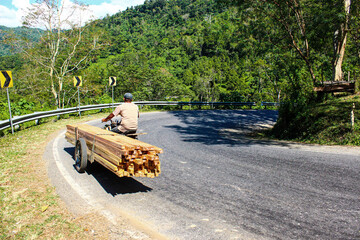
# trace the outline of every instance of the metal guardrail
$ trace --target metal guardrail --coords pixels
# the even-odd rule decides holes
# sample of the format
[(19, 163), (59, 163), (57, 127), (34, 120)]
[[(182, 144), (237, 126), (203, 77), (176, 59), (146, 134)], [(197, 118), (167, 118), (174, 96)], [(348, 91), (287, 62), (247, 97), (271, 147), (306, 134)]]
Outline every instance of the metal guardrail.
[[(79, 112), (79, 107), (71, 107), (73, 108), (60, 109), (48, 111), (38, 112), (21, 116), (14, 116), (12, 120), (13, 124), (13, 125), (17, 125), (23, 123), (31, 121), (54, 116), (58, 116), (71, 113)], [(80, 106), (80, 111), (82, 112), (92, 110), (97, 110), (114, 107), (113, 106), (110, 102), (110, 104), (102, 104), (94, 105)], [(11, 127), (10, 120), (3, 120), (5, 121), (0, 121), (0, 130), (3, 130)]]
[(264, 107), (271, 106), (280, 106), (280, 103), (278, 102), (261, 102), (261, 106), (266, 106)]
[(218, 106), (222, 105), (231, 106), (250, 106), (248, 107), (256, 106), (256, 102), (185, 102), (167, 101), (143, 101), (139, 102), (134, 102), (135, 104), (140, 105), (144, 105), (163, 106), (169, 106), (173, 105), (182, 106)]
[[(19, 124), (31, 121), (36, 121), (40, 119), (54, 116), (58, 116), (71, 113), (88, 111), (91, 110), (99, 110), (107, 108), (111, 108), (123, 103), (107, 103), (109, 104), (85, 105), (87, 106), (74, 107), (70, 108), (39, 112), (34, 112), (34, 113), (21, 116), (14, 116), (12, 119), (13, 126), (19, 125)], [(178, 106), (207, 106), (205, 105), (212, 106), (246, 106), (250, 107), (256, 106), (256, 102), (185, 102), (163, 101), (143, 101), (139, 102), (133, 102), (140, 106), (144, 106), (148, 105), (155, 106), (173, 106), (171, 105)], [(10, 119), (6, 120), (0, 121), (0, 131), (11, 127)], [(263, 106), (277, 106), (276, 103), (268, 103), (264, 102), (260, 104)]]

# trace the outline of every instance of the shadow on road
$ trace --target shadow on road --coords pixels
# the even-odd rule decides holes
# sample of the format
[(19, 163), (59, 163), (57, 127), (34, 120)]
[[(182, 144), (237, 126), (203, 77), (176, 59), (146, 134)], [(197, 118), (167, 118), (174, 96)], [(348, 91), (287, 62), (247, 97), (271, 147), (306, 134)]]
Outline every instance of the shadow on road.
[[(92, 175), (98, 182), (102, 186), (105, 191), (113, 196), (120, 194), (129, 194), (141, 192), (147, 192), (152, 191), (152, 189), (144, 185), (138, 181), (130, 177), (119, 177), (95, 161), (86, 171), (87, 175)], [(72, 156), (74, 155), (75, 147), (64, 148), (65, 152)], [(74, 171), (76, 171), (75, 169), (74, 167)]]
[[(238, 144), (247, 145), (255, 144), (278, 145), (284, 146), (288, 143), (266, 140), (253, 139), (240, 132), (244, 131), (249, 131), (253, 126), (263, 124), (273, 125), (276, 121), (278, 116), (278, 112), (270, 110), (207, 110), (203, 111), (180, 111), (168, 112), (178, 118), (183, 124), (167, 126), (165, 127), (170, 128), (179, 133), (185, 142), (199, 142), (208, 145), (222, 144), (233, 145), (240, 145)], [(224, 129), (237, 130), (232, 134), (222, 134)]]
[(152, 191), (152, 189), (144, 185), (140, 182), (130, 177), (119, 177), (101, 165), (96, 162), (91, 165), (91, 166), (86, 172), (94, 177), (104, 189), (105, 191), (113, 196), (120, 194), (129, 194), (141, 192), (147, 192)]

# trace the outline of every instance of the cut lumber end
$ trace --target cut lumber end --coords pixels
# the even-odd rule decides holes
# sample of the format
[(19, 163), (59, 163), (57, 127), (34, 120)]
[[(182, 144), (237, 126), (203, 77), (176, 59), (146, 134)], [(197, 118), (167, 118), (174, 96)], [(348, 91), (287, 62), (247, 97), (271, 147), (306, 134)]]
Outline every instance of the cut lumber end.
[(71, 125), (66, 125), (67, 129), (65, 136), (67, 141), (75, 145), (77, 139), (82, 138), (85, 140), (87, 147), (89, 157), (93, 159), (120, 177), (147, 177), (152, 178), (157, 177), (161, 173), (160, 168), (160, 163), (158, 154), (163, 153), (163, 149), (144, 142), (108, 131), (97, 127), (85, 124), (75, 124)]

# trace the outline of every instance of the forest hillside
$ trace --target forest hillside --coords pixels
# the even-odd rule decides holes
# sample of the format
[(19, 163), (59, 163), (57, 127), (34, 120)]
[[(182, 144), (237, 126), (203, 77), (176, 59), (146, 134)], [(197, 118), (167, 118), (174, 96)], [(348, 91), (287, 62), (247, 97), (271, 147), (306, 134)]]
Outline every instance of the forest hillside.
[[(63, 64), (69, 55), (69, 50), (62, 52), (53, 64), (55, 75), (49, 75), (47, 65), (40, 61), (38, 56), (44, 56), (47, 46), (44, 38), (32, 37), (32, 48), (18, 52), (10, 56), (5, 40), (2, 44), (0, 63), (0, 69), (13, 71), (14, 86), (10, 91), (15, 116), (35, 111), (73, 106), (77, 105), (77, 89), (73, 85), (73, 76), (82, 76), (83, 86), (79, 88), (82, 104), (87, 104), (111, 102), (111, 90), (108, 83), (110, 75), (117, 77), (117, 84), (114, 89), (115, 101), (120, 101), (123, 93), (132, 92), (137, 100), (216, 101), (251, 101), (255, 102), (270, 101), (289, 101), (301, 103), (316, 98), (313, 87), (325, 81), (332, 81), (334, 73), (334, 35), (344, 21), (352, 30), (348, 32), (345, 52), (342, 63), (342, 80), (353, 81), (360, 77), (359, 50), (360, 42), (358, 4), (352, 2), (351, 13), (342, 12), (343, 6), (338, 6), (336, 1), (330, 1), (315, 3), (311, 1), (293, 1), (301, 4), (293, 11), (286, 14), (271, 1), (181, 0), (147, 0), (144, 4), (92, 22), (88, 24), (81, 40), (95, 43), (96, 38), (99, 47), (87, 53), (88, 45), (82, 44), (69, 62)], [(72, 31), (57, 32), (66, 36), (60, 45), (65, 49), (71, 43)], [(0, 91), (0, 103), (5, 110), (7, 103), (5, 91)], [(0, 118), (4, 119), (8, 118), (8, 112), (1, 109)], [(80, 61), (85, 54), (86, 61)], [(341, 11), (336, 16), (333, 11)], [(301, 16), (301, 25), (297, 16)], [(75, 64), (75, 59), (82, 64)], [(2, 30), (0, 37), (6, 32)]]

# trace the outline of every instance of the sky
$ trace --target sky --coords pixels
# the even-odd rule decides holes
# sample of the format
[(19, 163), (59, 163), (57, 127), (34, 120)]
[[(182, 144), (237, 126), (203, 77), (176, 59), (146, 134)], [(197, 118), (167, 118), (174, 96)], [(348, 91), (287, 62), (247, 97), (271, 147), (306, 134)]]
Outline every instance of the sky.
[[(97, 19), (102, 18), (108, 14), (111, 15), (124, 10), (128, 7), (139, 5), (144, 3), (144, 0), (81, 0), (80, 2), (84, 3), (89, 6), (90, 13), (85, 16), (86, 20), (90, 19), (91, 17)], [(25, 14), (25, 10), (37, 1), (35, 0), (0, 0), (0, 25), (8, 27), (17, 27), (22, 25), (22, 18)], [(70, 2), (72, 0), (62, 0), (66, 2)]]

